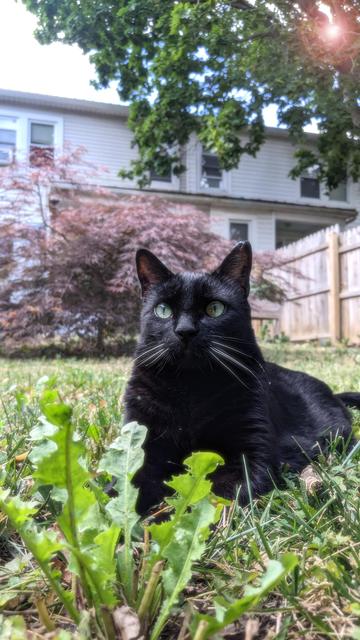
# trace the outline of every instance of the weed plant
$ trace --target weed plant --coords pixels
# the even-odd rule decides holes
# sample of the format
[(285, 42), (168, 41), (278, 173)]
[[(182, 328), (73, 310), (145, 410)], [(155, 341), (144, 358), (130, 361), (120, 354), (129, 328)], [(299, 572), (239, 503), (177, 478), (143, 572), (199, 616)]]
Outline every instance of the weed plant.
[[(211, 452), (195, 453), (186, 460), (186, 472), (169, 481), (174, 493), (157, 517), (141, 522), (135, 512), (136, 492), (130, 480), (142, 461), (142, 443), (147, 431), (140, 425), (123, 426), (121, 398), (130, 368), (130, 360), (82, 361), (60, 359), (52, 361), (2, 361), (0, 387), (0, 461), (1, 465), (0, 516), (0, 638), (116, 639), (143, 639), (268, 638), (360, 638), (360, 546), (359, 445), (350, 453), (334, 442), (328, 455), (320, 453), (309, 477), (284, 474), (284, 486), (244, 508), (214, 497), (208, 476), (223, 460)], [(360, 390), (360, 358), (357, 350), (341, 346), (337, 349), (276, 344), (265, 346), (268, 358), (319, 376), (337, 390)], [(116, 477), (118, 497), (110, 499), (103, 490), (111, 475)], [(360, 417), (354, 412), (354, 429), (359, 435)]]

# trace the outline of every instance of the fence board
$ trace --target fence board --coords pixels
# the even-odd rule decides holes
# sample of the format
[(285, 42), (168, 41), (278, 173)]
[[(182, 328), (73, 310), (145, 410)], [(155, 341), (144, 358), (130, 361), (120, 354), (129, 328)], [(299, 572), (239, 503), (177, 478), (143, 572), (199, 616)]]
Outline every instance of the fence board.
[(279, 327), (294, 341), (299, 341), (330, 338), (333, 343), (340, 339), (345, 339), (352, 343), (360, 344), (360, 226), (341, 232), (339, 226), (335, 226), (325, 229), (280, 249), (276, 253), (286, 266), (286, 270), (277, 268), (274, 272), (274, 277), (280, 274), (285, 281), (288, 300), (281, 306)]

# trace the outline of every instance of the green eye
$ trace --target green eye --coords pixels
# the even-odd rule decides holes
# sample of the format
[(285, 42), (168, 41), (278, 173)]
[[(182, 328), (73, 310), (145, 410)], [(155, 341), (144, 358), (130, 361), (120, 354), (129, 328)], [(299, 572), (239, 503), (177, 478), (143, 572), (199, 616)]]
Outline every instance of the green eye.
[(168, 304), (164, 303), (159, 303), (161, 304), (156, 305), (154, 309), (154, 312), (156, 316), (162, 319), (166, 319), (170, 318), (173, 314), (171, 307)]
[(222, 302), (218, 301), (212, 301), (207, 305), (206, 310), (205, 309), (207, 315), (213, 318), (217, 318), (223, 314), (225, 310), (225, 306)]

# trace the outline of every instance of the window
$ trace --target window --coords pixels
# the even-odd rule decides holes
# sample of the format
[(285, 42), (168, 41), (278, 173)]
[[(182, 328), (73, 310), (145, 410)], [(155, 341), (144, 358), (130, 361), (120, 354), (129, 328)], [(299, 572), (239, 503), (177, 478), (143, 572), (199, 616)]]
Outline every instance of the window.
[(329, 195), (329, 199), (335, 201), (347, 201), (347, 181), (345, 180), (341, 182), (340, 182), (337, 187), (330, 190)]
[(318, 168), (315, 164), (314, 166), (308, 168), (303, 174), (300, 179), (300, 187), (301, 197), (319, 199), (320, 197), (320, 183), (318, 175)]
[(202, 152), (202, 169), (201, 186), (207, 188), (216, 189), (220, 189), (222, 186), (222, 181), (223, 177), (222, 170), (220, 166), (219, 161), (217, 156), (211, 153), (207, 152)]
[(30, 164), (33, 166), (37, 166), (47, 164), (52, 162), (54, 157), (54, 124), (47, 124), (32, 122), (30, 124)]
[(318, 178), (311, 177), (307, 176), (301, 176), (301, 197), (309, 198), (313, 198), (320, 199), (320, 184)]
[(249, 224), (240, 222), (230, 222), (230, 240), (237, 242), (249, 240)]
[(0, 116), (0, 165), (6, 165), (10, 164), (14, 160), (15, 154), (16, 145), (17, 123), (16, 118), (12, 118), (3, 116)]
[(172, 181), (172, 174), (170, 169), (167, 173), (161, 175), (155, 172), (155, 170), (151, 170), (150, 175), (151, 181), (155, 181), (171, 183)]

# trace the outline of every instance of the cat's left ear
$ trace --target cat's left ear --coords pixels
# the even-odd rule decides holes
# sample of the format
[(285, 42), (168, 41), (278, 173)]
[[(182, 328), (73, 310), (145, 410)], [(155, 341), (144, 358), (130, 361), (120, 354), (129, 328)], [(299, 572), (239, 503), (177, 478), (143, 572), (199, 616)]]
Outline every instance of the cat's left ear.
[(138, 277), (140, 282), (143, 296), (145, 295), (149, 287), (162, 283), (169, 279), (173, 274), (152, 252), (146, 249), (139, 249), (136, 254), (136, 264)]
[(239, 242), (226, 257), (219, 267), (213, 273), (213, 275), (224, 277), (234, 280), (239, 284), (246, 297), (249, 295), (250, 287), (250, 275), (252, 264), (252, 251), (251, 244), (247, 241), (243, 242)]

